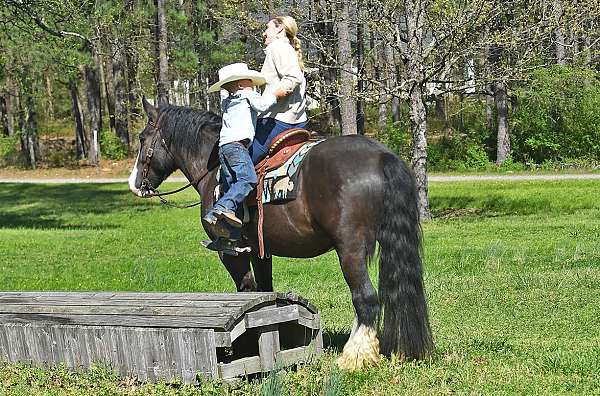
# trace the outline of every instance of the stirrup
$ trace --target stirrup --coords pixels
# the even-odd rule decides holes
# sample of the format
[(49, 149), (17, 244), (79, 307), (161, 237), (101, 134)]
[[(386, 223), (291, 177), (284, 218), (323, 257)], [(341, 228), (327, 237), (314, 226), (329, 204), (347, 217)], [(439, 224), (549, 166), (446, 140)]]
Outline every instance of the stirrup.
[(236, 256), (240, 253), (247, 253), (251, 252), (251, 248), (248, 246), (240, 246), (240, 241), (222, 237), (218, 237), (215, 241), (207, 240), (200, 241), (202, 245), (210, 250), (221, 252), (225, 254)]

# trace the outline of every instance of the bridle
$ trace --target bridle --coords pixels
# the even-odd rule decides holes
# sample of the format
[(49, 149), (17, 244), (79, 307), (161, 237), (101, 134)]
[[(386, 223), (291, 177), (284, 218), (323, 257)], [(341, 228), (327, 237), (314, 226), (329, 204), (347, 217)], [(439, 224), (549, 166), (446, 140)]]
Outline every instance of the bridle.
[(210, 172), (208, 169), (196, 180), (191, 182), (184, 186), (175, 190), (161, 193), (152, 186), (147, 176), (148, 176), (150, 165), (155, 149), (155, 147), (159, 138), (162, 146), (170, 157), (175, 160), (174, 156), (170, 151), (160, 131), (160, 127), (159, 123), (164, 113), (161, 113), (156, 122), (149, 121), (148, 123), (155, 131), (151, 145), (147, 150), (142, 162), (143, 167), (142, 172), (142, 181), (140, 186), (140, 190), (142, 193), (142, 197), (147, 198), (158, 197), (162, 203), (168, 206), (178, 208), (190, 208), (201, 204), (201, 201), (187, 205), (179, 205), (173, 204), (164, 199), (163, 196), (171, 195), (182, 191), (192, 186), (198, 185)]

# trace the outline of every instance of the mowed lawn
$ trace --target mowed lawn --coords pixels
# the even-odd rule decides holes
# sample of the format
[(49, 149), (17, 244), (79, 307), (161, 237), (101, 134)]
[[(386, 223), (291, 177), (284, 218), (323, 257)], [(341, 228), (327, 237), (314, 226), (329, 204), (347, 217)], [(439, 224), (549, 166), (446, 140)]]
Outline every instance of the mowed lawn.
[[(119, 380), (102, 369), (74, 375), (62, 369), (40, 370), (22, 366), (0, 365), (0, 394), (246, 394), (335, 395), (549, 394), (600, 394), (600, 181), (548, 181), (431, 183), (430, 187), (431, 205), (437, 219), (424, 224), (425, 279), (436, 351), (429, 361), (402, 363), (387, 358), (378, 366), (359, 373), (338, 373), (334, 361), (350, 331), (353, 315), (349, 292), (344, 281), (334, 252), (312, 259), (274, 258), (274, 282), (276, 290), (292, 290), (307, 298), (321, 309), (328, 352), (316, 363), (280, 373), (265, 380), (234, 384), (206, 383), (197, 388), (164, 384), (144, 385)], [(198, 246), (206, 234), (200, 229), (198, 208), (183, 210), (167, 208), (154, 201), (132, 197), (125, 185), (34, 185), (0, 184), (0, 290), (234, 291), (234, 287), (216, 255)], [(182, 193), (176, 201), (192, 201), (194, 193)], [(377, 279), (377, 265), (370, 268), (373, 281)]]

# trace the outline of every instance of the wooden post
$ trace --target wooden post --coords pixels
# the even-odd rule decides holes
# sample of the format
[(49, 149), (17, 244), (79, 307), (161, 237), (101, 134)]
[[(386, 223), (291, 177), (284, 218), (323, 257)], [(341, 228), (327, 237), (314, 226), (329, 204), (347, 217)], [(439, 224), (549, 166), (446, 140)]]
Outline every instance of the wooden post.
[(275, 367), (276, 354), (280, 351), (279, 332), (278, 325), (268, 325), (258, 329), (259, 335), (259, 340), (258, 340), (260, 363), (262, 371), (272, 371)]

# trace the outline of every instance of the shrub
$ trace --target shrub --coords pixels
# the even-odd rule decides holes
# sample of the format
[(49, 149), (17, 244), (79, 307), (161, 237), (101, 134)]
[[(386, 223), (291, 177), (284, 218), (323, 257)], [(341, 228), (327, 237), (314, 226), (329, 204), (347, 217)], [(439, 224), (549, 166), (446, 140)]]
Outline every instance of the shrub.
[(100, 144), (103, 158), (114, 160), (121, 160), (126, 158), (128, 154), (128, 149), (126, 145), (122, 143), (120, 139), (115, 135), (108, 131), (104, 131), (101, 135)]
[(518, 105), (514, 114), (513, 145), (516, 159), (531, 159), (538, 163), (548, 160), (556, 161), (565, 158), (579, 158), (600, 159), (600, 98), (600, 79), (595, 71), (571, 67), (555, 66), (551, 68), (536, 70), (531, 76), (531, 83), (516, 90)]
[(490, 160), (487, 153), (484, 148), (475, 144), (471, 144), (466, 147), (464, 155), (464, 164), (466, 168), (471, 169), (480, 169), (482, 170), (488, 168), (490, 164)]
[(10, 136), (0, 136), (0, 166), (7, 166), (22, 165), (22, 159), (20, 155), (19, 144), (19, 136), (15, 134), (16, 135)]
[(383, 130), (379, 132), (378, 139), (384, 143), (385, 145), (402, 158), (406, 160), (411, 158), (411, 142), (410, 127), (402, 122), (389, 122)]

